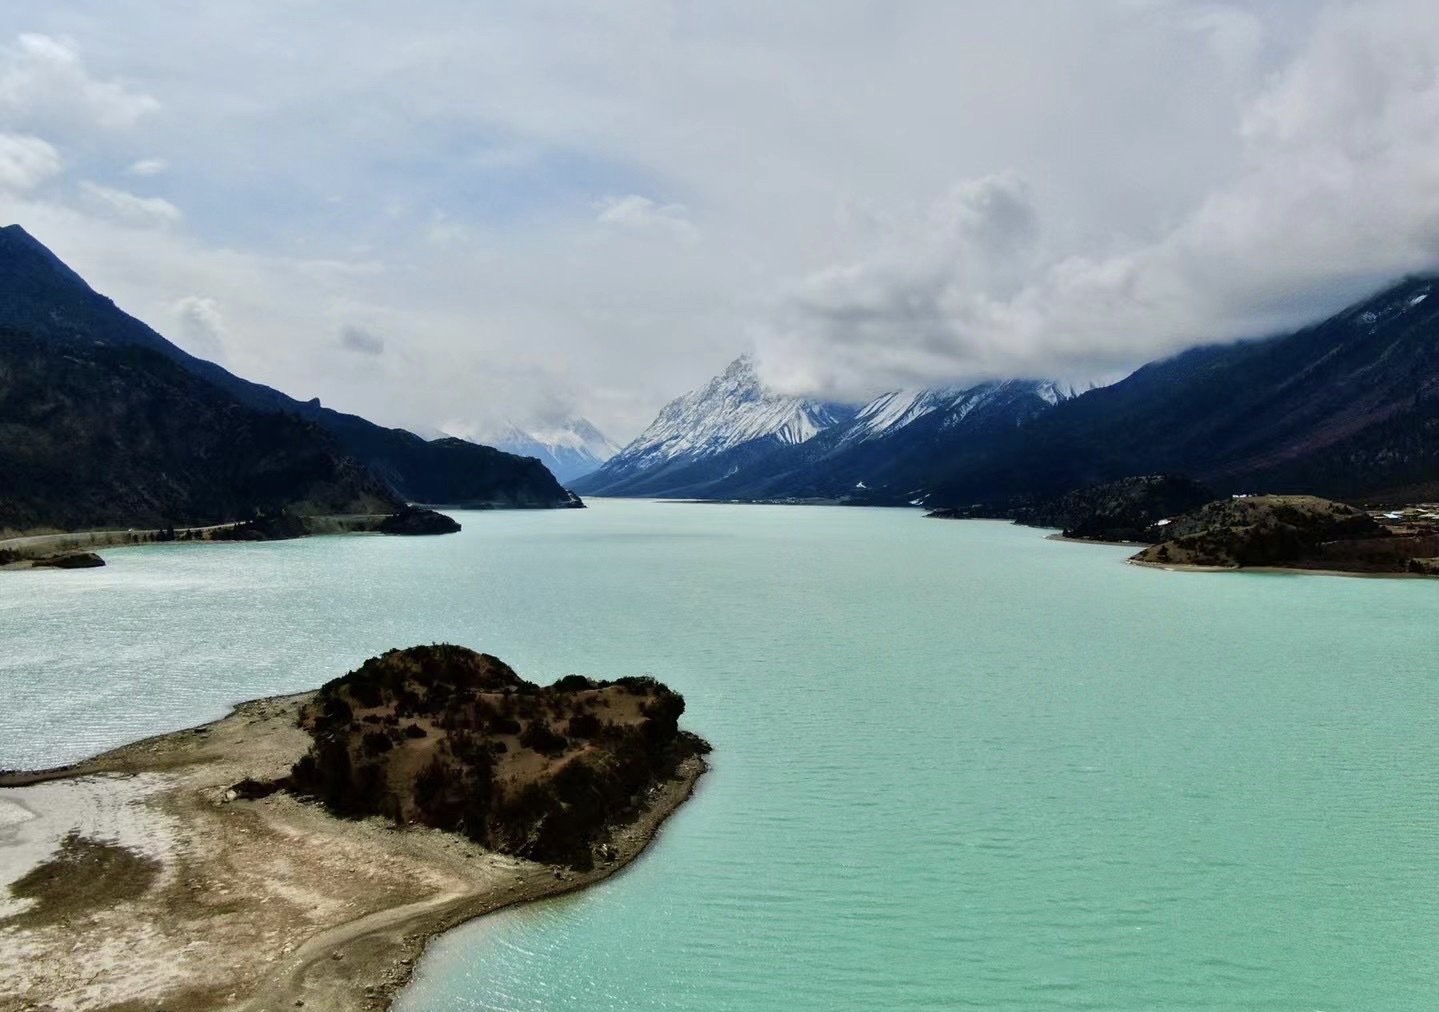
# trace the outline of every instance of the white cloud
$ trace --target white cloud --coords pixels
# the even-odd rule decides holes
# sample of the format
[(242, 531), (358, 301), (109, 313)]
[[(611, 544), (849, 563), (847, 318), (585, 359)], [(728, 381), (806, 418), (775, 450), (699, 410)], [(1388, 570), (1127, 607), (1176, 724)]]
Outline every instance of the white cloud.
[(168, 168), (168, 164), (165, 160), (157, 158), (147, 158), (134, 161), (126, 169), (127, 174), (143, 177), (148, 177), (164, 173)]
[(96, 125), (110, 130), (131, 127), (142, 117), (159, 109), (159, 103), (152, 96), (133, 90), (120, 81), (96, 79), (84, 65), (78, 49), (72, 40), (28, 32), (0, 51), (0, 116), (51, 130), (74, 126)]
[(62, 161), (56, 148), (44, 140), (35, 136), (0, 133), (0, 187), (16, 191), (29, 191), (62, 172)]
[[(0, 186), (0, 215), (24, 225), (126, 308), (167, 329), (177, 301), (200, 292), (224, 309), (226, 365), (247, 376), (397, 425), (469, 417), (476, 402), (518, 418), (557, 397), (619, 438), (638, 430), (663, 401), (719, 370), (759, 332), (767, 368), (789, 382), (833, 393), (994, 373), (1108, 372), (1195, 341), (1301, 322), (1406, 269), (1436, 265), (1433, 89), (1439, 10), (1429, 1), (1227, 3), (1218, 1), (793, 0), (676, 5), (668, 0), (493, 6), (441, 0), (415, 8), (358, 0), (352, 17), (317, 21), (305, 5), (189, 5), (177, 17), (154, 17), (146, 0), (74, 6), (47, 0), (7, 0), (5, 20), (32, 32), (0, 49), (0, 132), (51, 144), (73, 177), (34, 167), (14, 179), (45, 178), (26, 191)], [(336, 354), (340, 329), (352, 320), (395, 335), (382, 360)], [(158, 152), (185, 160), (183, 179), (137, 171)]]
[(224, 359), (225, 353), (226, 325), (217, 300), (211, 297), (188, 295), (176, 301), (169, 310), (177, 328), (176, 336), (178, 343), (188, 351), (200, 357), (210, 359)]
[(1256, 66), (1264, 45), (1264, 25), (1256, 15), (1238, 7), (1226, 5), (1200, 6), (1183, 20), (1185, 27), (1205, 37), (1208, 44), (1219, 59), (1224, 70), (1231, 74), (1246, 75)]
[(596, 203), (596, 222), (603, 226), (633, 233), (656, 233), (670, 236), (689, 243), (699, 238), (699, 231), (690, 219), (688, 210), (684, 205), (675, 203), (662, 204), (641, 195), (632, 194), (624, 196), (608, 196)]
[(79, 190), (87, 205), (98, 214), (131, 225), (150, 228), (162, 228), (177, 224), (184, 217), (178, 207), (163, 198), (139, 196), (130, 192), (86, 181), (80, 184)]
[[(998, 217), (946, 211), (954, 199), (939, 200), (921, 220), (898, 227), (882, 250), (853, 263), (813, 274), (792, 299), (785, 320), (762, 337), (771, 376), (784, 387), (853, 395), (883, 385), (1021, 375), (1078, 378), (1107, 374), (1197, 343), (1259, 334), (1308, 321), (1402, 273), (1439, 267), (1439, 47), (1439, 34), (1418, 31), (1411, 7), (1391, 4), (1330, 7), (1298, 53), (1245, 108), (1234, 130), (1242, 139), (1242, 167), (1156, 238), (1106, 252), (1072, 252), (1043, 233), (1037, 211), (993, 179), (964, 184), (955, 192), (1010, 192)], [(1044, 256), (1035, 258), (1012, 238), (1038, 239)]]

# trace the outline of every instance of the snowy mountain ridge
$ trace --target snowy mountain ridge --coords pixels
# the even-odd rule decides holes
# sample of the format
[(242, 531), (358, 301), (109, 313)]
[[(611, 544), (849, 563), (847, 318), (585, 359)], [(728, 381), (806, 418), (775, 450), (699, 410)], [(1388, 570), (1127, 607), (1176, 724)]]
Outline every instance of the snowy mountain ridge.
[(803, 444), (821, 432), (850, 418), (853, 411), (839, 406), (772, 393), (760, 382), (753, 357), (744, 354), (703, 387), (689, 392), (667, 404), (649, 427), (611, 459), (606, 470), (645, 470), (676, 459), (700, 460), (755, 440), (770, 437), (779, 445)]
[(895, 391), (881, 395), (859, 409), (850, 425), (841, 438), (841, 443), (857, 443), (883, 438), (931, 414), (941, 413), (945, 416), (941, 425), (946, 428), (957, 426), (973, 413), (1027, 396), (1035, 397), (1052, 406), (1077, 395), (1072, 387), (1051, 381), (1008, 380), (988, 382), (968, 387), (921, 388)]
[[(883, 469), (876, 459), (910, 452), (909, 445), (926, 446), (936, 439), (965, 441), (973, 434), (1012, 428), (1074, 395), (1067, 387), (1049, 381), (1005, 380), (969, 386), (890, 391), (857, 408), (775, 393), (763, 385), (751, 355), (733, 361), (720, 376), (667, 404), (648, 428), (600, 469), (585, 477), (576, 487), (591, 494), (684, 496), (745, 495), (803, 473), (816, 475), (820, 484), (872, 490), (863, 478)], [(892, 498), (901, 493), (888, 489), (877, 493)], [(860, 468), (859, 485), (848, 474)]]

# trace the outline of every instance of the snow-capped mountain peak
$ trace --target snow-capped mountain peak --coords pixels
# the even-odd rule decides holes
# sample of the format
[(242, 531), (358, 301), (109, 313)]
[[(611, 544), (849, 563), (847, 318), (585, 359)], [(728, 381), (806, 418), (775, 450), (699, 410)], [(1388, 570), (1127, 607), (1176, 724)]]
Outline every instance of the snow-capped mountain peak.
[(806, 442), (825, 429), (850, 417), (850, 410), (815, 401), (778, 394), (767, 389), (760, 379), (752, 355), (742, 355), (704, 386), (685, 394), (666, 405), (650, 426), (613, 458), (607, 470), (646, 469), (674, 459), (699, 460), (752, 441), (767, 438), (779, 444), (791, 445)]
[(601, 463), (619, 451), (619, 447), (585, 418), (572, 418), (557, 426), (539, 427), (524, 430), (511, 424), (507, 433), (527, 440), (552, 452), (565, 450), (581, 452)]
[(539, 458), (560, 482), (564, 482), (594, 471), (618, 452), (617, 446), (585, 418), (573, 418), (556, 425), (527, 428), (508, 422), (490, 442), (507, 452)]

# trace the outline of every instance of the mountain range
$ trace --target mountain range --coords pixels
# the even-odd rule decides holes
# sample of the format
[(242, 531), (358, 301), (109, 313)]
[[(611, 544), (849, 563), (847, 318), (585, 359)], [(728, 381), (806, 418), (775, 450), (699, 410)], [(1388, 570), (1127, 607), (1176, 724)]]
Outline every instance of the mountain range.
[(542, 433), (507, 430), (503, 450), (451, 436), (429, 439), (287, 395), (188, 354), (102, 296), (18, 225), (0, 232), (0, 531), (218, 522), (281, 509), (333, 513), (389, 511), (406, 502), (459, 506), (548, 508), (583, 505), (550, 470), (585, 494), (922, 506), (963, 511), (1024, 509), (1077, 489), (1138, 475), (1183, 475), (1220, 494), (1246, 492), (1305, 493), (1352, 499), (1413, 499), (1439, 496), (1439, 296), (1439, 276), (1410, 277), (1311, 326), (1265, 338), (1209, 344), (1142, 367), (1113, 385), (1080, 391), (1044, 379), (1010, 379), (967, 386), (894, 391), (857, 406), (783, 395), (764, 386), (753, 357), (742, 356), (707, 384), (670, 402), (642, 434), (619, 451), (583, 418)]
[(1439, 277), (1410, 277), (1316, 324), (1267, 338), (1206, 345), (1145, 366), (1110, 386), (1078, 391), (1044, 380), (1010, 380), (971, 387), (889, 392), (857, 408), (777, 395), (763, 387), (752, 360), (742, 357), (711, 383), (668, 404), (649, 428), (599, 470), (574, 483), (585, 494), (759, 500), (810, 500), (879, 505), (913, 504), (939, 508), (1043, 501), (1073, 489), (1139, 474), (1184, 474), (1223, 494), (1250, 491), (1302, 492), (1341, 497), (1411, 497), (1439, 493), (1439, 349), (1433, 340), (1439, 320)]
[(907, 502), (913, 496), (887, 494), (889, 475), (917, 465), (935, 440), (980, 440), (1046, 412), (1074, 392), (1052, 382), (1028, 380), (984, 383), (975, 386), (889, 392), (859, 407), (779, 395), (764, 387), (752, 355), (733, 361), (721, 376), (669, 403), (645, 431), (596, 472), (576, 482), (576, 488), (598, 495), (715, 498), (815, 498), (865, 502)]
[(432, 440), (291, 397), (188, 354), (90, 288), (81, 277), (17, 224), (0, 230), (0, 530), (73, 529), (93, 526), (160, 525), (219, 522), (277, 509), (335, 513), (387, 511), (407, 502), (482, 508), (509, 507), (546, 508), (583, 505), (540, 462), (452, 437)]

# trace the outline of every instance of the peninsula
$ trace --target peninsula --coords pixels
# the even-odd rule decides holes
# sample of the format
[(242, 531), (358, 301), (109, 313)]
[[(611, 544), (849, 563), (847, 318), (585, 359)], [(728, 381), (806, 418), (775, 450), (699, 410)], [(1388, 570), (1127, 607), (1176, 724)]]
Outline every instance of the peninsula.
[(496, 909), (595, 884), (637, 856), (706, 770), (707, 743), (677, 726), (684, 699), (648, 677), (599, 682), (573, 675), (545, 688), (525, 681), (496, 658), (450, 645), (390, 651), (315, 692), (251, 701), (211, 724), (142, 741), (65, 768), (0, 776), (0, 1006), (31, 1009), (172, 1010), (384, 1009), (408, 979), (428, 939), (453, 926)]
[(1152, 543), (1130, 559), (1136, 564), (1175, 569), (1207, 570), (1214, 569), (1269, 568), (1376, 575), (1384, 574), (1439, 575), (1439, 514), (1431, 507), (1369, 511), (1313, 496), (1293, 495), (1261, 495), (1218, 500), (1178, 517), (1151, 525), (1143, 539)]

